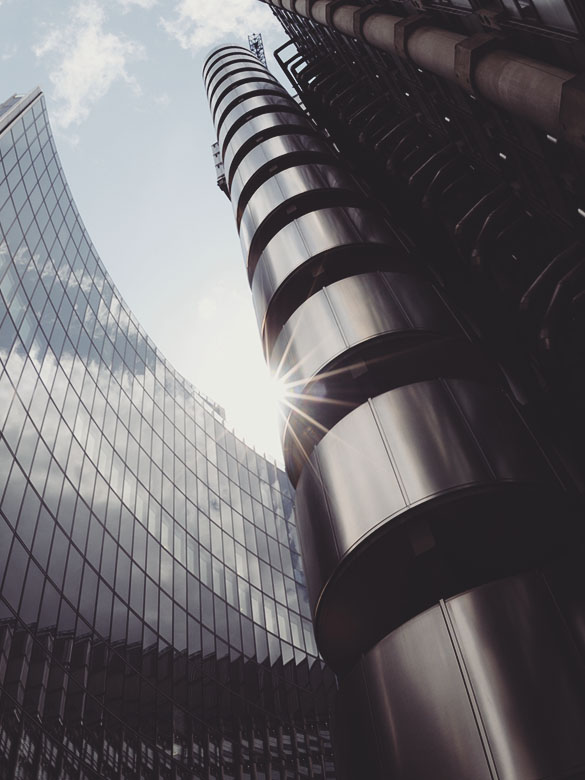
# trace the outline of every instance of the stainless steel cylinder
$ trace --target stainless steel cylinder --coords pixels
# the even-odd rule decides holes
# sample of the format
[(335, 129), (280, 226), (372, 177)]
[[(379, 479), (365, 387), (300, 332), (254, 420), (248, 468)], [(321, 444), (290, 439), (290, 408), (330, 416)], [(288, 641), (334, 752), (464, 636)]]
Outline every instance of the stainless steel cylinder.
[(314, 162), (328, 162), (335, 163), (335, 159), (326, 143), (314, 134), (296, 133), (292, 134), (280, 135), (259, 142), (241, 159), (230, 183), (230, 196), (238, 224), (249, 200), (260, 186), (277, 171), (292, 167), (301, 163)]
[(389, 270), (411, 270), (415, 264), (398, 238), (376, 212), (367, 207), (333, 207), (311, 211), (288, 222), (269, 242), (260, 256), (252, 277), (252, 290), (257, 319), (266, 350), (270, 349), (284, 323), (300, 304), (326, 284), (357, 273), (380, 269)]
[[(325, 659), (337, 670), (347, 669), (371, 644), (407, 618), (446, 595), (542, 561), (564, 542), (567, 531), (566, 513), (548, 463), (508, 399), (500, 392), (475, 380), (439, 379), (402, 386), (371, 399), (339, 421), (314, 448), (298, 480), (296, 498), (303, 558), (319, 647)], [(384, 593), (384, 609), (380, 609), (378, 599)]]
[[(573, 526), (559, 479), (506, 392), (499, 372), (467, 333), (441, 293), (421, 271), (410, 250), (328, 142), (306, 118), (295, 101), (254, 65), (248, 72), (243, 52), (227, 47), (212, 54), (204, 70), (266, 358), (288, 392), (282, 427), (286, 468), (296, 486), (297, 520), (317, 642), (322, 656), (340, 676), (340, 763), (348, 778), (483, 780), (545, 777), (581, 758), (573, 731), (583, 722), (581, 688), (573, 694), (566, 687), (575, 671), (559, 672), (553, 665), (570, 657), (567, 648), (525, 656), (530, 669), (518, 685), (507, 666), (506, 633), (514, 622), (515, 665), (522, 649), (521, 605), (535, 603), (524, 633), (529, 640), (544, 636), (546, 598), (527, 574), (525, 591), (501, 579), (544, 564), (572, 538)], [(549, 720), (544, 715), (535, 728), (517, 725), (535, 703), (527, 686), (553, 664), (552, 678), (565, 688), (542, 701), (568, 710), (567, 760), (548, 760), (562, 741), (562, 727), (556, 728), (541, 761), (536, 733)], [(358, 7), (326, 1), (285, 0), (280, 6), (348, 31)], [(414, 55), (429, 58), (428, 42), (440, 49), (440, 71), (448, 78), (458, 36), (436, 37), (422, 27), (411, 39)], [(495, 708), (512, 737), (499, 732), (489, 699), (493, 685)], [(489, 678), (483, 689), (481, 653), (485, 637)], [(559, 648), (563, 642), (554, 619), (546, 624)], [(512, 609), (500, 608), (494, 594), (510, 594)], [(368, 20), (379, 16), (387, 33), (394, 17), (374, 13)], [(498, 674), (505, 680), (510, 700), (500, 695)]]
[(568, 627), (563, 594), (549, 576), (532, 572), (479, 587), (438, 604), (391, 633), (365, 654), (342, 682), (337, 707), (337, 753), (341, 779), (367, 777), (376, 780), (390, 777), (405, 780), (452, 780), (456, 777), (477, 780), (538, 780), (545, 777), (582, 778), (585, 765), (585, 692), (582, 657)]
[(460, 361), (452, 360), (456, 370), (461, 371), (462, 351), (468, 343), (460, 337), (460, 327), (434, 288), (425, 278), (414, 274), (379, 272), (351, 276), (324, 287), (306, 300), (285, 323), (269, 354), (271, 370), (287, 390), (282, 419), (285, 462), (291, 479), (295, 484), (315, 443), (347, 413), (381, 391), (426, 377), (436, 364), (435, 357), (441, 355), (440, 370), (446, 371), (446, 350), (456, 353)]
[(333, 205), (358, 205), (366, 202), (364, 195), (360, 192), (351, 176), (333, 160), (330, 164), (323, 163), (311, 164), (302, 164), (274, 174), (255, 191), (244, 209), (239, 226), (240, 241), (247, 263), (249, 277), (253, 274), (258, 258), (276, 232), (290, 221), (291, 217)]

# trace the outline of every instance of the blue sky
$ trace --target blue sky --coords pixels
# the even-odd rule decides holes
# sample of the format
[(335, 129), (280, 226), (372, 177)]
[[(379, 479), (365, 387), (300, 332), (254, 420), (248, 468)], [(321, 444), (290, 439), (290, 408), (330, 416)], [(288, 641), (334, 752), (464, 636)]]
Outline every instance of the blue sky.
[(263, 33), (270, 68), (279, 77), (279, 70), (269, 53), (286, 39), (267, 6), (257, 0), (0, 0), (0, 102), (14, 93), (23, 93), (38, 85), (44, 91), (56, 141), (71, 189), (94, 243), (118, 288), (155, 343), (187, 379), (226, 408), (228, 421), (251, 445), (281, 459), (268, 374), (262, 357), (252, 303), (230, 204), (216, 186), (210, 147), (214, 137), (201, 77), (202, 64), (209, 49), (226, 41), (247, 45), (248, 32)]

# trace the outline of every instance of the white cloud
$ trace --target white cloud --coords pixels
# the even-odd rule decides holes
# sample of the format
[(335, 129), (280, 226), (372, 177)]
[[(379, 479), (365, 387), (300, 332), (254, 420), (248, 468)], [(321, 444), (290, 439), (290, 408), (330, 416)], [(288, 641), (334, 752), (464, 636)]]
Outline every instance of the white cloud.
[(168, 34), (175, 38), (183, 48), (194, 52), (202, 48), (208, 47), (223, 40), (228, 36), (247, 43), (247, 34), (259, 30), (265, 31), (279, 28), (268, 6), (255, 0), (215, 0), (180, 0), (175, 7), (175, 16), (171, 19), (160, 18), (161, 24)]
[[(18, 48), (17, 44), (13, 44), (5, 47), (0, 57), (1, 61), (7, 61), (13, 58), (18, 52)], [(0, 0), (0, 5), (2, 4), (2, 0)]]
[(158, 2), (158, 0), (117, 0), (124, 8), (128, 9), (132, 6), (136, 6), (140, 8), (147, 9), (154, 7)]
[(61, 26), (53, 25), (39, 44), (32, 49), (38, 58), (50, 57), (54, 64), (48, 73), (54, 88), (53, 96), (58, 102), (57, 110), (52, 111), (56, 124), (64, 128), (80, 123), (86, 119), (93, 105), (106, 95), (113, 83), (120, 80), (125, 82), (137, 93), (141, 92), (137, 82), (127, 71), (127, 64), (131, 61), (144, 56), (143, 46), (129, 39), (105, 31), (104, 26), (106, 19), (104, 11), (96, 0), (81, 0), (71, 10), (68, 24)]
[(171, 100), (170, 96), (166, 93), (162, 93), (155, 96), (153, 99), (156, 104), (165, 107), (170, 104)]

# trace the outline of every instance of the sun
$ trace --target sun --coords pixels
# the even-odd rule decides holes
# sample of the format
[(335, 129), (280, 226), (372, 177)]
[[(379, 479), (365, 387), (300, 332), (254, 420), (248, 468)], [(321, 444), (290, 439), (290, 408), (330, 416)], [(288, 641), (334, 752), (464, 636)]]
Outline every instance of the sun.
[(276, 375), (271, 375), (268, 380), (267, 385), (267, 393), (270, 397), (274, 406), (277, 411), (282, 410), (282, 408), (286, 403), (289, 392), (287, 384), (283, 378)]

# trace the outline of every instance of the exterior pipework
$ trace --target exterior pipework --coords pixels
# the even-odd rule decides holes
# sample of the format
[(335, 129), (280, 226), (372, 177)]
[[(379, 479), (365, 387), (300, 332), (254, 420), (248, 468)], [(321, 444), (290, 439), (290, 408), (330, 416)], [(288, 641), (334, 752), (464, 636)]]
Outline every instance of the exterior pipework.
[[(360, 37), (374, 47), (412, 62), (417, 66), (446, 79), (492, 102), (496, 105), (577, 146), (585, 147), (585, 113), (582, 109), (585, 99), (583, 88), (577, 82), (575, 73), (504, 49), (504, 44), (492, 36), (488, 45), (483, 45), (486, 36), (479, 35), (471, 37), (435, 27), (428, 23), (423, 15), (403, 17), (379, 11), (372, 13), (362, 20), (363, 7), (349, 3), (340, 3), (336, 0), (317, 0), (311, 3), (304, 0), (261, 0), (267, 4), (291, 11), (353, 38)], [(483, 47), (474, 53), (473, 64), (468, 57), (468, 50), (477, 47), (480, 42)], [(576, 92), (581, 110), (571, 110)]]
[[(508, 395), (497, 368), (488, 361), (387, 220), (324, 139), (315, 139), (315, 127), (301, 116), (292, 98), (275, 97), (279, 88), (266, 81), (263, 95), (251, 81), (252, 98), (240, 82), (223, 99), (227, 108), (214, 121), (226, 158), (233, 203), (267, 361), (289, 390), (282, 431), (287, 472), (297, 487), (297, 517), (316, 637), (321, 654), (339, 676), (340, 769), (351, 780), (363, 777), (425, 780), (437, 777), (437, 764), (444, 778), (539, 778), (542, 766), (562, 771), (585, 760), (585, 752), (575, 738), (584, 707), (580, 681), (567, 697), (549, 697), (551, 706), (566, 702), (568, 759), (559, 752), (563, 726), (541, 734), (546, 718), (516, 726), (513, 745), (500, 733), (494, 749), (490, 732), (508, 707), (522, 715), (530, 711), (530, 696), (520, 684), (501, 694), (491, 712), (489, 686), (472, 676), (481, 675), (484, 634), (489, 634), (493, 681), (511, 658), (522, 656), (524, 636), (516, 630), (510, 650), (506, 645), (507, 616), (482, 613), (491, 592), (522, 594), (521, 572), (541, 566), (573, 537), (571, 513), (560, 481)], [(530, 592), (526, 636), (558, 632), (559, 618), (550, 619), (550, 599), (538, 588)], [(559, 654), (536, 650), (531, 657), (530, 678), (566, 679), (549, 666), (571, 651), (569, 638), (554, 634)], [(204, 72), (216, 80), (237, 54), (230, 47), (210, 53)], [(429, 753), (416, 747), (415, 718), (423, 722)], [(450, 610), (463, 603), (471, 605), (454, 630)], [(433, 665), (435, 647), (451, 672), (447, 677)], [(398, 688), (391, 666), (396, 657), (405, 668)], [(448, 711), (449, 724), (433, 728), (435, 714)], [(511, 771), (505, 764), (506, 750), (520, 758)], [(409, 646), (422, 648), (409, 667)], [(310, 7), (316, 15), (326, 7), (319, 0)], [(470, 669), (461, 656), (464, 642)], [(427, 708), (426, 687), (432, 691)]]

